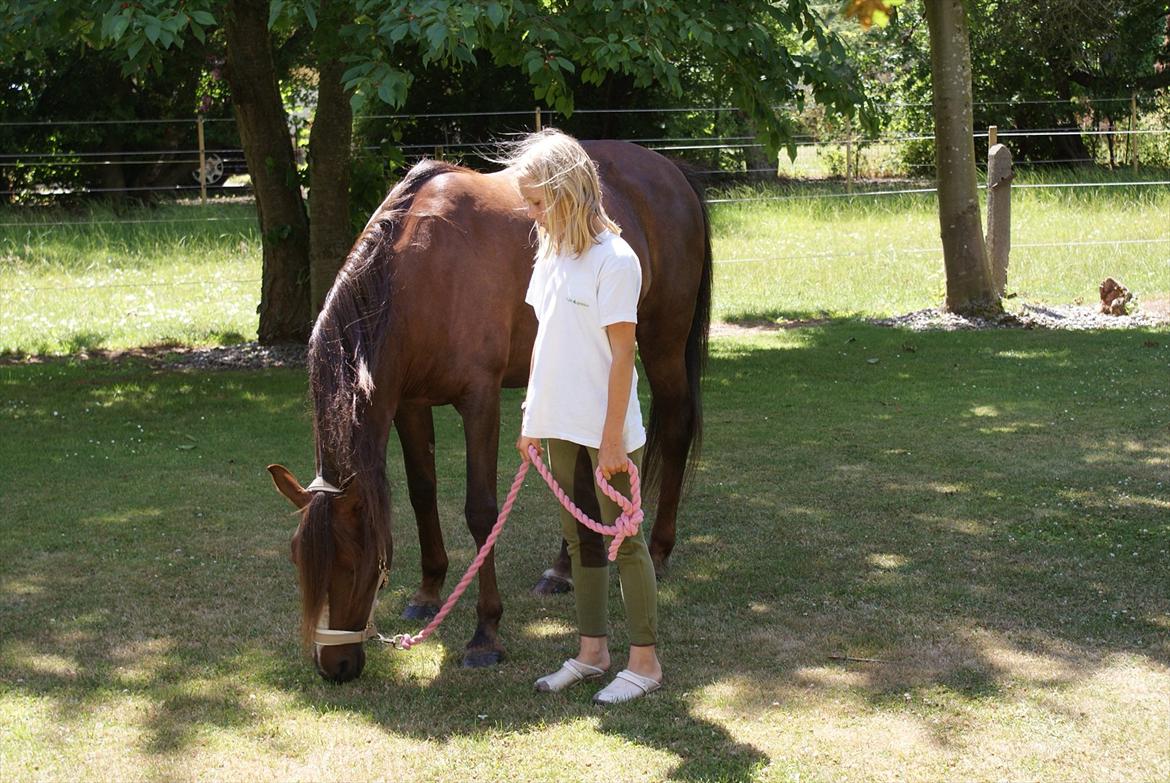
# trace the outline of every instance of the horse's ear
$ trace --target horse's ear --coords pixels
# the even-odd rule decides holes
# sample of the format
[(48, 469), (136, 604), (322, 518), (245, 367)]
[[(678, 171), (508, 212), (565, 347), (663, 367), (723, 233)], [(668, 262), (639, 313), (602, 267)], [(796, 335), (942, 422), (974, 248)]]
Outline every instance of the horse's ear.
[(281, 465), (274, 464), (267, 467), (271, 475), (276, 488), (284, 496), (298, 509), (303, 508), (308, 505), (312, 498), (311, 493), (304, 489), (288, 469)]

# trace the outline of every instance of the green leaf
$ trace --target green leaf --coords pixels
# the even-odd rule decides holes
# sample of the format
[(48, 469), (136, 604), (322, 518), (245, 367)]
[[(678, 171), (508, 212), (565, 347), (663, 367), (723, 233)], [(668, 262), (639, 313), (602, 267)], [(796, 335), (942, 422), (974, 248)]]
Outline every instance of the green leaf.
[(283, 9), (284, 4), (284, 0), (271, 0), (270, 10), (268, 22), (268, 28), (272, 30)]
[(391, 44), (394, 44), (400, 41), (406, 36), (409, 31), (409, 24), (404, 22), (399, 24), (390, 30), (388, 38)]
[(374, 63), (370, 62), (364, 62), (351, 67), (342, 74), (341, 81), (344, 83), (348, 83), (369, 74), (374, 69)]
[(448, 35), (448, 30), (446, 26), (443, 22), (436, 22), (427, 28), (426, 33), (426, 37), (429, 45), (432, 51), (437, 53), (442, 49)]
[(315, 0), (305, 0), (304, 7), (305, 14), (311, 28), (315, 30), (317, 26), (318, 22), (316, 10), (316, 4)]
[(499, 27), (505, 16), (505, 11), (498, 2), (492, 2), (488, 4), (486, 11), (490, 24), (493, 29)]
[(193, 21), (190, 25), (191, 32), (199, 42), (203, 43), (206, 41), (206, 37), (203, 27)]
[(146, 17), (146, 22), (144, 28), (144, 32), (147, 39), (153, 44), (157, 43), (162, 30), (160, 20), (154, 17)]
[(130, 22), (129, 16), (125, 15), (117, 15), (110, 24), (108, 38), (113, 41), (118, 41), (126, 31)]
[(203, 10), (197, 10), (190, 13), (191, 18), (195, 21), (204, 26), (211, 26), (216, 24), (216, 19), (210, 12)]
[(146, 43), (144, 39), (140, 37), (136, 37), (130, 44), (127, 50), (127, 55), (129, 60), (134, 60), (137, 56), (145, 44)]

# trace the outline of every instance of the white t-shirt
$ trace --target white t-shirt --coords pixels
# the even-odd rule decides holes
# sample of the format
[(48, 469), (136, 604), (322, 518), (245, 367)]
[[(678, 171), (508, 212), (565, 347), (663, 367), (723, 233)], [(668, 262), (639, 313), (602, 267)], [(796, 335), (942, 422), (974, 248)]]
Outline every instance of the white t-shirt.
[[(535, 264), (525, 300), (535, 311), (539, 321), (521, 431), (527, 437), (560, 439), (599, 449), (608, 403), (608, 381), (613, 358), (605, 327), (618, 322), (637, 323), (637, 308), (641, 285), (641, 268), (635, 251), (619, 236), (607, 230), (597, 236), (597, 242), (579, 256), (562, 254)], [(637, 395), (637, 374), (634, 370), (623, 432), (623, 448), (629, 454), (647, 441)]]

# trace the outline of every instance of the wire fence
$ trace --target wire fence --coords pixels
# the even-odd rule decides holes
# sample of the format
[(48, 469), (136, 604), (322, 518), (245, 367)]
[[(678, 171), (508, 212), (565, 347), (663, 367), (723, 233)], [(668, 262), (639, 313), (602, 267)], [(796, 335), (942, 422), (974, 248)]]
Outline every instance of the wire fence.
[[(201, 149), (188, 145), (166, 150), (72, 151), (50, 150), (0, 153), (0, 184), (6, 172), (109, 167), (194, 167), (194, 178), (169, 185), (57, 187), (46, 183), (33, 188), (8, 187), (0, 195), (45, 197), (119, 193), (141, 194), (163, 192), (189, 196), (199, 192), (198, 169), (212, 157), (225, 175), (246, 172), (243, 149), (222, 144)], [(872, 150), (896, 151), (900, 145), (933, 143), (934, 135), (900, 132), (867, 137), (843, 135), (840, 130), (820, 135), (805, 132), (791, 139), (799, 155), (828, 156), (833, 164), (806, 179), (848, 188), (843, 192), (825, 192), (730, 195), (708, 199), (713, 205), (840, 199), (865, 199), (936, 194), (928, 176), (913, 178), (902, 186), (889, 187), (898, 178), (877, 176), (855, 191), (850, 186), (860, 167), (858, 156)], [(783, 157), (773, 165), (758, 165), (764, 147), (751, 135), (737, 134), (696, 137), (662, 134), (634, 136), (625, 139), (667, 154), (731, 155), (735, 168), (692, 166), (694, 173), (710, 176), (746, 176), (794, 178)], [(258, 238), (259, 228), (256, 215), (217, 215), (175, 217), (73, 220), (0, 220), (0, 240), (17, 229), (26, 243), (54, 231), (88, 231), (108, 226), (182, 226), (215, 225)], [(1103, 138), (1124, 145), (1129, 161), (1133, 163), (1135, 140), (1170, 136), (1170, 128), (1004, 128), (997, 129), (999, 139), (1022, 140), (1079, 136), (1084, 140)], [(431, 156), (489, 156), (498, 146), (498, 138), (467, 141), (445, 137), (437, 142), (410, 141), (396, 145), (407, 162)], [(888, 247), (849, 253), (811, 253), (716, 259), (718, 265), (770, 263), (821, 258), (872, 257), (940, 253), (942, 247)], [(221, 283), (235, 285), (259, 285), (260, 279), (246, 279), (40, 286), (0, 287), (4, 294), (34, 294), (48, 290), (137, 289), (185, 287)], [(1141, 179), (1132, 177), (1117, 181), (1016, 183), (1015, 189), (1152, 188), (1170, 186), (1170, 178)], [(395, 114), (369, 115), (362, 119), (418, 121), (476, 117), (531, 118), (538, 124), (540, 111), (508, 110), (488, 112), (447, 112), (411, 115)], [(1049, 243), (1014, 243), (1013, 249), (1169, 244), (1170, 236)], [(193, 118), (49, 122), (3, 122), (0, 127), (66, 125), (195, 125)], [(580, 109), (576, 114), (729, 113), (739, 111), (731, 107), (674, 107), (626, 109)], [(1103, 161), (1099, 158), (1054, 157), (1027, 160), (1026, 166), (1051, 166)], [(375, 144), (355, 148), (355, 158), (377, 160), (384, 150)], [(933, 171), (934, 163), (900, 161), (903, 172)], [(250, 183), (242, 177), (219, 192), (237, 194), (250, 192)], [(992, 132), (981, 130), (973, 134), (973, 141), (987, 143)], [(208, 118), (204, 122), (233, 123), (232, 119)], [(1049, 103), (1055, 101), (1016, 101), (1012, 104)], [(844, 149), (844, 178), (839, 156)], [(906, 103), (898, 106), (930, 106)]]
[[(30, 129), (43, 137), (43, 127), (170, 127), (171, 137), (186, 140), (167, 149), (94, 150), (38, 149), (0, 152), (0, 202), (111, 194), (194, 193), (204, 180), (212, 193), (245, 193), (250, 186), (243, 149), (239, 145), (233, 117), (190, 117), (83, 120), (0, 121), (0, 129)], [(929, 176), (933, 168), (929, 147), (935, 141), (932, 132), (888, 131), (870, 137), (853, 132), (846, 126), (799, 133), (790, 139), (798, 161), (786, 163), (783, 152), (773, 167), (756, 137), (742, 133), (714, 133), (703, 137), (674, 134), (629, 134), (621, 138), (691, 162), (697, 173), (706, 177), (764, 177), (771, 173), (787, 178), (888, 178), (894, 173)], [(366, 114), (355, 118), (355, 123), (393, 123), (409, 130), (408, 137), (393, 145), (366, 144), (355, 149), (355, 159), (369, 163), (388, 163), (388, 146), (408, 164), (429, 156), (489, 161), (502, 139), (533, 129), (555, 115), (537, 108), (486, 111)], [(1170, 127), (1136, 127), (1136, 113), (1105, 126), (1084, 109), (1130, 104), (1130, 99), (1108, 98), (1076, 102), (1083, 119), (1078, 127), (999, 128), (998, 138), (1019, 143), (1055, 145), (1065, 137), (1080, 145), (1081, 156), (1028, 154), (1020, 166), (1116, 165), (1119, 150), (1126, 165), (1135, 165), (1154, 148), (1170, 162)], [(689, 106), (676, 107), (580, 108), (573, 116), (675, 116), (680, 115), (743, 116), (735, 106)], [(1074, 104), (1056, 98), (975, 102), (975, 107), (990, 112), (1002, 106)], [(206, 123), (215, 128), (215, 140), (200, 149), (195, 131)], [(467, 139), (462, 120), (479, 120), (482, 137)], [(888, 102), (884, 109), (929, 108), (929, 102)], [(304, 137), (303, 119), (294, 117), (290, 132), (295, 142)], [(991, 131), (981, 129), (972, 136), (977, 143), (987, 143)], [(796, 105), (776, 109), (798, 114)], [(298, 150), (298, 159), (304, 161), (304, 150)], [(231, 137), (236, 144), (220, 143)]]
[[(0, 293), (11, 294), (23, 294), (77, 290), (110, 290), (174, 288), (214, 285), (257, 285), (262, 281), (258, 278), (234, 279), (212, 279), (133, 283), (90, 283), (43, 286), (16, 286), (0, 287)], [(852, 258), (895, 258), (899, 255), (941, 254), (941, 246), (931, 247), (912, 247), (889, 246), (865, 251), (845, 252), (823, 252), (714, 259), (713, 263), (717, 266), (744, 264), (770, 263), (805, 260)], [(1098, 247), (1109, 246), (1170, 245), (1170, 237), (1153, 237), (1149, 238), (1093, 240), (1085, 241), (1013, 243), (1013, 250)]]

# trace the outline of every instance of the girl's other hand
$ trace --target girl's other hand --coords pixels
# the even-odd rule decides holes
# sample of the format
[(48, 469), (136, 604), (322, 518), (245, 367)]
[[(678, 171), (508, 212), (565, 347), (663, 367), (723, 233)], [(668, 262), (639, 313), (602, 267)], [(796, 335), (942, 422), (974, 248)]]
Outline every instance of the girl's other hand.
[(628, 472), (628, 456), (619, 444), (607, 443), (603, 442), (598, 454), (598, 466), (607, 482), (614, 474)]
[(529, 446), (535, 447), (538, 455), (543, 457), (543, 452), (541, 446), (540, 440), (536, 438), (532, 438), (521, 435), (517, 441), (516, 446), (521, 455), (522, 461), (526, 462), (530, 461)]

